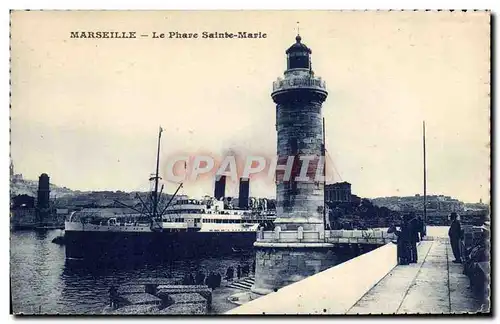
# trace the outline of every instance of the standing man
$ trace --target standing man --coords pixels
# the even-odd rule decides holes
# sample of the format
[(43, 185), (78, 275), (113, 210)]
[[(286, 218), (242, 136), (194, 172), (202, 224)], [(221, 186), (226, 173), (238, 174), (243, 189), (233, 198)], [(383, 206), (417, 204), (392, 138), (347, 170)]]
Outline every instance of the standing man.
[(418, 257), (417, 248), (417, 242), (419, 242), (419, 224), (414, 212), (411, 212), (408, 217), (409, 219), (410, 241), (410, 263), (417, 263), (417, 255)]
[(406, 215), (402, 217), (400, 229), (398, 231), (394, 223), (389, 229), (387, 233), (392, 233), (396, 234), (397, 238), (397, 260), (399, 265), (408, 265), (410, 262), (410, 258), (411, 254), (410, 249), (410, 233), (408, 221), (408, 217)]
[(237, 265), (237, 278), (240, 279), (242, 275), (242, 269), (240, 265)]
[(417, 215), (417, 220), (419, 236), (419, 240), (422, 241), (425, 236), (425, 225), (423, 220), (420, 215), (418, 217)]
[(457, 218), (457, 213), (453, 211), (450, 215), (451, 224), (448, 233), (450, 240), (450, 242), (455, 259), (455, 260), (452, 261), (455, 263), (461, 263), (460, 249), (460, 245), (459, 244), (462, 237), (462, 232), (460, 223), (458, 219)]
[(117, 300), (118, 298), (118, 294), (117, 289), (115, 285), (111, 285), (109, 289), (110, 301), (110, 306), (113, 310), (117, 308), (118, 306)]

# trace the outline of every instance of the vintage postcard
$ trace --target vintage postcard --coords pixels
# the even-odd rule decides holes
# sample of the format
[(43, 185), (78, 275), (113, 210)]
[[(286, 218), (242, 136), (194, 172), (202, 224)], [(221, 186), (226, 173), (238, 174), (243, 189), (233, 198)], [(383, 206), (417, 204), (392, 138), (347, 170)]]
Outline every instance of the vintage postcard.
[(486, 314), (490, 314), (490, 11), (438, 10), (434, 11), (15, 11), (11, 11), (10, 297), (12, 315), (76, 314), (99, 315), (229, 315)]

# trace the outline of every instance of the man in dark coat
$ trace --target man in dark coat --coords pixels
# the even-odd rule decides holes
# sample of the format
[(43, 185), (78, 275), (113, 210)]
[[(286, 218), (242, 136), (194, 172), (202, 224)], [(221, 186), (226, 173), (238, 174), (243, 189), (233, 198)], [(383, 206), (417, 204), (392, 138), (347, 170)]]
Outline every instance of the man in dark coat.
[(421, 216), (420, 215), (418, 216), (417, 217), (418, 230), (419, 236), (419, 241), (422, 241), (425, 236), (425, 225), (423, 220)]
[(111, 286), (109, 289), (110, 301), (110, 306), (112, 309), (116, 309), (117, 307), (118, 294), (116, 286), (112, 285)]
[(450, 240), (450, 242), (455, 259), (455, 260), (452, 261), (455, 263), (461, 263), (460, 246), (460, 241), (462, 237), (462, 232), (460, 223), (456, 216), (458, 216), (456, 212), (452, 212), (450, 216), (451, 224), (448, 233)]
[(420, 229), (419, 223), (414, 213), (410, 213), (409, 217), (410, 243), (410, 263), (416, 263), (417, 261), (417, 242), (419, 242), (419, 227)]
[(411, 253), (410, 255), (410, 229), (407, 216), (402, 218), (400, 230), (396, 229), (395, 225), (393, 225), (389, 228), (388, 233), (395, 233), (397, 237), (397, 257), (399, 265), (408, 265), (410, 262)]

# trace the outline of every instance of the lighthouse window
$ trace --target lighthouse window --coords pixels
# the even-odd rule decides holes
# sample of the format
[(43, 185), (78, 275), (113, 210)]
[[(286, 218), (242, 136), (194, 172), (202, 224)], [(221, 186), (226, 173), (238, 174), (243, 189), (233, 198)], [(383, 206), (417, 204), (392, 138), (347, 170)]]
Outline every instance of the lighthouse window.
[(305, 53), (290, 53), (294, 55), (290, 55), (288, 60), (290, 69), (301, 68), (309, 68), (309, 58), (307, 54)]

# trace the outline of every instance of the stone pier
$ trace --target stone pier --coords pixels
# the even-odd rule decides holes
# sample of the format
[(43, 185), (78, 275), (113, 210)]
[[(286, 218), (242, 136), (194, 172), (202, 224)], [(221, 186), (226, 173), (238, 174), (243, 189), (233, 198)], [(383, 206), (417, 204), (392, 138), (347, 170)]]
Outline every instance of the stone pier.
[(272, 231), (258, 231), (257, 240), (254, 245), (256, 249), (256, 270), (255, 281), (252, 291), (259, 294), (266, 294), (332, 267), (351, 258), (356, 257), (388, 243), (395, 239), (394, 234), (387, 233), (387, 229), (353, 230), (327, 230), (322, 232), (310, 231), (303, 231), (301, 227), (296, 231), (281, 231), (279, 227)]
[(284, 247), (275, 246), (268, 248), (261, 248), (256, 251), (256, 274), (254, 287), (252, 287), (252, 291), (261, 294), (267, 294), (277, 290), (279, 287), (283, 287), (298, 281), (334, 266), (338, 261), (331, 244), (320, 244), (307, 246), (306, 244), (301, 244), (296, 247), (282, 246)]
[(410, 265), (397, 265), (397, 245), (389, 243), (370, 252), (307, 278), (230, 310), (227, 314), (247, 315), (252, 314), (267, 314), (285, 315), (300, 314), (307, 315), (352, 314), (374, 315), (425, 314), (459, 314), (490, 313), (489, 304), (476, 296), (471, 288), (469, 279), (463, 272), (463, 264), (452, 263), (453, 257), (449, 241), (445, 237), (428, 241), (422, 241), (418, 246), (418, 262)]

